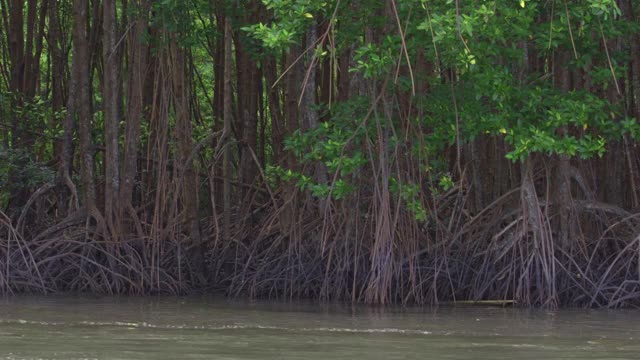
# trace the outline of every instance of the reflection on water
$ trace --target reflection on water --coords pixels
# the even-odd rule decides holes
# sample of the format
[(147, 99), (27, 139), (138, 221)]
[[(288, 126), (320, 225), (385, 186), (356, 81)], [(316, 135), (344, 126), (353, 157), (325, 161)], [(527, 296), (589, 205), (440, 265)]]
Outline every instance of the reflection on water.
[(640, 359), (640, 312), (629, 310), (603, 311), (564, 310), (556, 312), (549, 311), (476, 307), (455, 307), (390, 309), (297, 303), (242, 302), (208, 298), (126, 298), (13, 297), (0, 300), (0, 359), (345, 359)]

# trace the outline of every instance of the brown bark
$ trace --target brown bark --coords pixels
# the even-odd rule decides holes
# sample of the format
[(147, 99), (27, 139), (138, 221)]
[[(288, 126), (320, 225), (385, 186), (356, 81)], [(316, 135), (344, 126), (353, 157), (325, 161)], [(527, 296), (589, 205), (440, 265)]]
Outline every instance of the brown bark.
[(140, 130), (142, 119), (144, 115), (144, 92), (148, 66), (148, 47), (144, 38), (148, 25), (149, 2), (145, 0), (135, 2), (135, 4), (139, 10), (138, 17), (130, 21), (136, 22), (128, 36), (130, 65), (128, 71), (127, 105), (126, 114), (124, 147), (123, 166), (121, 176), (121, 184), (119, 198), (121, 211), (127, 211), (130, 215), (135, 216), (132, 203), (132, 195), (137, 173), (138, 154), (140, 141)]
[[(77, 76), (72, 76), (69, 81), (68, 95), (65, 85), (65, 68), (67, 60), (64, 53), (64, 41), (58, 11), (55, 0), (46, 0), (50, 2), (48, 7), (49, 31), (47, 39), (51, 63), (51, 87), (52, 107), (54, 111), (60, 111), (65, 105), (66, 99), (66, 114), (63, 120), (63, 133), (62, 138), (57, 145), (59, 162), (58, 173), (59, 183), (63, 186), (59, 194), (59, 204), (62, 214), (68, 214), (68, 203), (72, 203), (74, 207), (78, 207), (78, 197), (75, 185), (71, 179), (73, 160), (73, 136), (76, 127), (75, 123), (77, 100)], [(72, 57), (72, 68), (77, 69), (77, 57), (74, 53)]]
[(79, 0), (74, 3), (74, 46), (76, 58), (74, 74), (78, 82), (78, 115), (79, 123), (80, 153), (82, 157), (81, 166), (81, 177), (83, 193), (83, 200), (86, 207), (91, 211), (95, 211), (96, 207), (96, 201), (94, 177), (94, 168), (93, 149), (91, 133), (92, 129), (91, 92), (89, 80), (89, 54), (87, 28), (86, 29), (88, 4), (87, 0)]
[[(521, 233), (529, 245), (527, 250), (535, 254), (535, 264), (527, 265), (526, 272), (526, 281), (524, 276), (519, 279), (520, 283), (516, 288), (515, 300), (521, 303), (530, 304), (540, 303), (552, 307), (557, 305), (556, 277), (554, 263), (555, 259), (553, 242), (546, 226), (546, 220), (541, 210), (538, 194), (535, 187), (534, 170), (534, 158), (530, 154), (521, 165), (521, 183), (520, 192), (521, 206), (525, 227)], [(532, 283), (536, 283), (538, 287), (534, 294), (530, 285)], [(537, 298), (531, 299), (532, 292)]]
[[(22, 91), (24, 82), (25, 63), (24, 50), (24, 0), (11, 0), (9, 3), (8, 44), (8, 48), (10, 59), (11, 67), (9, 90), (18, 93)], [(14, 121), (13, 130), (17, 131), (17, 125)]]
[(351, 66), (351, 47), (347, 47), (347, 48), (343, 50), (338, 59), (338, 85), (337, 87), (338, 91), (338, 95), (337, 99), (340, 103), (348, 100), (350, 95), (350, 85), (351, 77), (349, 73), (349, 70)]
[[(302, 82), (304, 78), (304, 68), (301, 62), (294, 63), (301, 53), (301, 49), (298, 45), (294, 45), (289, 50), (285, 56), (285, 60), (283, 66), (284, 69), (290, 69), (284, 79), (285, 83), (284, 102), (284, 113), (286, 124), (284, 136), (290, 136), (300, 127), (299, 120), (299, 115), (298, 100), (300, 95)], [(287, 168), (296, 169), (296, 161), (290, 150), (287, 155)]]
[[(640, 121), (640, 34), (636, 34), (631, 41), (631, 47), (630, 51), (632, 60), (631, 69), (632, 74), (630, 87), (633, 94), (633, 113), (637, 121)], [(633, 13), (639, 10), (640, 6), (632, 7), (632, 1), (630, 0), (630, 11), (629, 9), (630, 15), (633, 19)], [(640, 21), (640, 19), (636, 19), (636, 21)]]
[(196, 175), (193, 170), (191, 160), (191, 153), (193, 145), (190, 103), (190, 90), (186, 64), (186, 50), (174, 42), (172, 42), (171, 46), (172, 78), (174, 103), (176, 119), (176, 136), (180, 168), (179, 169), (179, 176), (181, 180), (182, 188), (180, 189), (185, 216), (184, 222), (188, 227), (189, 236), (194, 243), (200, 244), (200, 233), (198, 221), (198, 183)]
[[(237, 83), (238, 121), (236, 125), (240, 139), (240, 165), (239, 174), (241, 183), (252, 184), (255, 180), (257, 172), (257, 166), (254, 160), (254, 155), (257, 149), (258, 123), (258, 105), (262, 95), (259, 91), (260, 87), (261, 75), (257, 63), (252, 57), (248, 48), (248, 39), (242, 33), (235, 42), (235, 49), (237, 72)], [(248, 10), (249, 14), (245, 20), (248, 23), (253, 23), (257, 19), (255, 11), (256, 5), (254, 1)]]
[[(231, 81), (232, 75), (232, 31), (230, 19), (226, 18), (224, 28), (224, 96), (223, 111), (224, 123), (223, 134), (220, 141), (223, 142), (231, 135), (233, 98)], [(223, 238), (227, 243), (231, 238), (231, 178), (232, 174), (230, 146), (225, 144), (223, 152)]]
[(52, 105), (54, 110), (58, 110), (62, 108), (67, 97), (65, 86), (65, 64), (66, 60), (63, 47), (64, 41), (57, 8), (55, 5), (57, 0), (46, 0), (50, 2), (48, 8), (49, 26), (48, 39), (49, 51), (51, 59), (51, 85)]
[(278, 83), (274, 89), (273, 86), (276, 82), (277, 76), (277, 67), (275, 59), (271, 59), (264, 64), (265, 83), (265, 89), (268, 99), (271, 121), (271, 143), (273, 154), (273, 163), (280, 164), (283, 160), (285, 128), (284, 118), (282, 113), (281, 94), (281, 85)]
[[(333, 70), (334, 72), (334, 67), (332, 63), (332, 58), (329, 56), (324, 56), (318, 68), (318, 75), (319, 79), (318, 83), (319, 91), (319, 95), (318, 99), (320, 104), (329, 108), (331, 107), (335, 100), (335, 84)], [(324, 24), (321, 28), (321, 34), (326, 33), (330, 24), (328, 20), (324, 18)], [(332, 46), (326, 40), (322, 40), (323, 50), (329, 52), (333, 50), (328, 47)], [(319, 121), (325, 122), (329, 120), (329, 112), (326, 112), (324, 116)]]
[[(571, 179), (570, 170), (571, 166), (569, 156), (561, 154), (554, 158), (554, 172), (551, 180), (553, 184), (553, 197), (558, 217), (555, 226), (556, 238), (560, 246), (565, 247), (569, 246), (575, 232), (572, 225), (573, 219), (571, 215), (572, 208)], [(556, 88), (562, 92), (566, 92), (570, 91), (572, 85), (571, 80), (571, 74), (567, 66), (570, 59), (570, 55), (568, 50), (557, 50), (554, 56), (554, 84)], [(557, 130), (560, 136), (569, 136), (569, 131), (567, 126), (563, 126)]]
[[(631, 63), (629, 67), (629, 85), (627, 91), (629, 94), (630, 112), (636, 121), (640, 121), (640, 34), (636, 34), (631, 38), (630, 47)], [(624, 140), (625, 150), (625, 156), (627, 159), (630, 186), (628, 187), (632, 193), (630, 197), (632, 201), (632, 207), (636, 208), (640, 206), (640, 195), (637, 184), (639, 179), (638, 175), (640, 164), (638, 160), (638, 150), (636, 146), (629, 146), (629, 140), (626, 136)], [(634, 5), (633, 1), (629, 0), (623, 9), (623, 13), (630, 22), (640, 21), (640, 16), (635, 15), (640, 7)]]
[[(31, 62), (29, 67), (27, 68), (29, 72), (31, 80), (30, 81), (33, 93), (29, 96), (36, 96), (36, 90), (40, 85), (40, 61), (43, 50), (43, 46), (45, 34), (46, 22), (49, 0), (43, 0), (40, 6), (40, 11), (38, 16), (35, 15), (36, 5), (34, 5), (33, 24), (35, 28), (35, 21), (38, 20), (37, 28), (33, 29), (38, 31), (33, 33), (30, 37), (35, 44), (33, 49), (34, 53), (30, 57)], [(32, 50), (30, 46), (27, 51), (28, 51), (30, 55)]]
[(170, 46), (170, 55), (172, 89), (176, 123), (175, 130), (177, 145), (179, 166), (178, 167), (179, 191), (182, 204), (183, 221), (189, 241), (188, 246), (191, 250), (186, 253), (191, 262), (191, 272), (200, 284), (205, 282), (203, 275), (205, 270), (204, 254), (206, 250), (202, 241), (198, 213), (198, 198), (199, 186), (197, 174), (193, 168), (193, 160), (191, 154), (194, 147), (192, 134), (190, 81), (188, 73), (186, 49), (182, 47), (172, 38)]
[(72, 62), (72, 75), (69, 81), (68, 96), (66, 93), (63, 82), (65, 77), (65, 60), (63, 55), (62, 42), (62, 31), (61, 31), (57, 8), (52, 3), (49, 9), (50, 27), (49, 42), (53, 65), (52, 66), (52, 94), (54, 111), (64, 106), (64, 100), (66, 95), (66, 113), (63, 123), (63, 134), (61, 143), (59, 174), (60, 181), (65, 184), (68, 191), (62, 191), (61, 196), (61, 208), (66, 209), (65, 198), (70, 192), (72, 196), (71, 201), (77, 209), (79, 206), (79, 200), (76, 187), (71, 178), (72, 172), (74, 147), (73, 140), (74, 133), (77, 127), (76, 120), (78, 101), (78, 92), (79, 66), (77, 52), (75, 48), (73, 49)]
[[(306, 66), (306, 75), (300, 109), (303, 119), (303, 123), (302, 130), (316, 129), (319, 125), (319, 115), (315, 109), (316, 105), (317, 64), (317, 60), (314, 55), (314, 51), (309, 51)], [(314, 174), (315, 181), (320, 184), (326, 184), (328, 180), (326, 165), (321, 161), (317, 161), (315, 165)], [(317, 40), (317, 26), (314, 22), (309, 28), (307, 32), (307, 47), (313, 46)], [(324, 214), (325, 201), (320, 201), (320, 211)]]
[[(10, 67), (9, 84), (9, 89), (14, 95), (12, 106), (18, 108), (35, 96), (40, 70), (40, 57), (42, 52), (45, 22), (47, 7), (47, 1), (40, 6), (40, 14), (38, 14), (38, 0), (9, 0), (9, 7), (8, 18), (3, 19), (8, 32), (8, 51)], [(34, 142), (33, 134), (28, 128), (29, 124), (18, 116), (14, 116), (12, 120), (12, 129), (11, 133), (12, 143), (25, 148), (30, 148)], [(25, 5), (26, 7), (26, 24), (25, 21)]]
[(37, 0), (26, 0), (27, 8), (27, 15), (25, 46), (24, 52), (23, 79), (23, 83), (21, 86), (24, 95), (27, 99), (33, 97), (36, 88), (31, 88), (32, 78), (36, 75), (32, 73), (33, 62), (32, 53), (34, 45), (34, 33), (36, 29), (36, 14)]
[(218, 130), (223, 126), (224, 108), (224, 82), (225, 72), (224, 63), (225, 49), (224, 51), (225, 43), (225, 19), (221, 16), (216, 16), (216, 30), (221, 36), (216, 37), (213, 62), (214, 78), (214, 106), (213, 110), (214, 124), (214, 131)]
[[(103, 64), (104, 68), (103, 79), (103, 101), (105, 145), (105, 189), (104, 193), (105, 215), (109, 225), (114, 228), (118, 195), (120, 186), (119, 163), (119, 147), (118, 143), (120, 115), (119, 110), (119, 87), (120, 73), (118, 52), (116, 48), (117, 36), (116, 9), (115, 0), (103, 0)], [(119, 231), (112, 227), (112, 235), (116, 236)]]
[[(36, 93), (40, 71), (40, 56), (42, 52), (45, 18), (47, 8), (45, 2), (38, 13), (38, 0), (21, 1), (11, 0), (6, 3), (2, 3), (2, 11), (3, 27), (0, 31), (7, 32), (7, 44), (9, 76), (8, 89), (11, 94), (10, 101), (10, 108), (18, 109), (31, 101)], [(10, 120), (10, 131), (6, 137), (13, 148), (28, 150), (32, 149), (37, 137), (31, 122), (21, 112), (13, 111)], [(20, 186), (18, 190), (10, 195), (8, 209), (19, 209), (31, 196), (31, 190), (26, 186)], [(25, 160), (19, 159), (16, 168), (9, 171), (9, 177), (11, 182), (17, 183), (21, 182), (18, 169), (27, 165)], [(34, 158), (38, 159), (38, 154), (34, 154)], [(26, 24), (25, 21), (25, 9), (26, 11)], [(4, 7), (8, 5), (8, 10)]]

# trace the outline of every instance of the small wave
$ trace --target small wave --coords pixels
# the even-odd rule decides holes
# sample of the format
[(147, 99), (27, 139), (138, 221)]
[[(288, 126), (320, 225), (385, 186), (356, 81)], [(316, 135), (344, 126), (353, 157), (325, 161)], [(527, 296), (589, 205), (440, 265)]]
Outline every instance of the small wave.
[(29, 325), (50, 326), (57, 326), (68, 325), (67, 323), (63, 322), (53, 322), (41, 321), (37, 321), (18, 319), (2, 319), (4, 320), (0, 320), (0, 324), (12, 324)]
[(515, 348), (531, 349), (544, 350), (560, 350), (561, 348), (554, 346), (542, 344), (520, 343), (517, 344), (503, 343), (484, 342), (482, 343), (473, 342), (469, 344), (474, 347), (492, 347)]
[(176, 325), (166, 324), (156, 324), (145, 322), (99, 321), (59, 322), (24, 320), (25, 319), (10, 319), (8, 320), (0, 320), (0, 324), (13, 324), (43, 326), (80, 326), (142, 328), (158, 329), (197, 330), (209, 330), (213, 331), (232, 330), (270, 330), (283, 331), (345, 333), (395, 334), (418, 335), (430, 335), (434, 333), (426, 330), (393, 328), (355, 328), (333, 327), (318, 327), (302, 328), (252, 324), (205, 325), (194, 325), (180, 324)]
[(328, 328), (320, 327), (316, 328), (288, 329), (291, 330), (301, 331), (316, 332), (331, 332), (354, 333), (388, 333), (418, 335), (431, 335), (432, 331), (408, 329), (388, 328), (359, 329), (355, 328)]

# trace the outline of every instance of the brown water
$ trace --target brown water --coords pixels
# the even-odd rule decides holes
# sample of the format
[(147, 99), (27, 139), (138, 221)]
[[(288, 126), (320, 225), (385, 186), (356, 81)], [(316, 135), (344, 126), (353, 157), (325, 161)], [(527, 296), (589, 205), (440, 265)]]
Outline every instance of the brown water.
[(640, 359), (640, 311), (623, 310), (609, 311), (589, 311), (567, 310), (557, 311), (510, 309), (483, 307), (440, 307), (436, 309), (380, 309), (334, 305), (235, 302), (206, 298), (121, 298), (14, 297), (0, 300), (0, 359), (331, 359), (609, 359)]

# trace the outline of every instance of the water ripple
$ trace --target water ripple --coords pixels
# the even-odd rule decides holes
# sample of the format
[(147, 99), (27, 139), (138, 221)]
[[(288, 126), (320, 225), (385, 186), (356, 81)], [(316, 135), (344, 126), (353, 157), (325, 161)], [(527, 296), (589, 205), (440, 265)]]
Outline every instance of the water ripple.
[(189, 325), (185, 324), (173, 325), (154, 324), (146, 322), (134, 322), (112, 321), (103, 322), (97, 321), (61, 322), (38, 321), (19, 319), (4, 319), (0, 321), (0, 325), (6, 324), (10, 325), (12, 324), (42, 326), (77, 326), (100, 327), (115, 327), (138, 328), (163, 329), (194, 330), (210, 330), (214, 331), (229, 330), (267, 330), (309, 332), (350, 333), (367, 333), (421, 335), (430, 335), (434, 332), (424, 330), (393, 328), (355, 328), (333, 327), (320, 327), (300, 328), (252, 324), (205, 325)]

